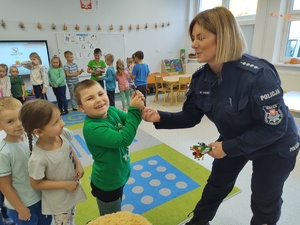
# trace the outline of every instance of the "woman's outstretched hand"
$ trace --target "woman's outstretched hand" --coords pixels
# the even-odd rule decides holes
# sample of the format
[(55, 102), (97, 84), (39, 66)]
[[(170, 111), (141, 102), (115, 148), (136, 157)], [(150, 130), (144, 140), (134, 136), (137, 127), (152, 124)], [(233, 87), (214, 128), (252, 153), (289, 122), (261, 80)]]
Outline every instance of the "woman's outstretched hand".
[(158, 112), (154, 108), (146, 107), (142, 110), (142, 117), (144, 121), (149, 122), (160, 122), (160, 116)]

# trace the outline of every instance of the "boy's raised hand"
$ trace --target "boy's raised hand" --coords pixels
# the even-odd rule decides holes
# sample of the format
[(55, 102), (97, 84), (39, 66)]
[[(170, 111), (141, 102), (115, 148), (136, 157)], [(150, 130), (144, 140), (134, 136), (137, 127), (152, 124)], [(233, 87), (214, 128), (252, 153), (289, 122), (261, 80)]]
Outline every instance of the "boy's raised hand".
[(144, 108), (144, 104), (145, 98), (143, 94), (139, 91), (138, 90), (132, 94), (131, 103), (130, 101), (130, 106), (136, 107), (137, 108), (142, 109)]

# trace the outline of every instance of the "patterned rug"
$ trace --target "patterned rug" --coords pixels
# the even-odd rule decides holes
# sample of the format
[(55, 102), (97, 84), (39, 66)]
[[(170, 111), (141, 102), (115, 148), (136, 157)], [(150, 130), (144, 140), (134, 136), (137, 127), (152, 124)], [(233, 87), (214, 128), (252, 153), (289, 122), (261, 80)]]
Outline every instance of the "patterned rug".
[[(167, 145), (162, 143), (148, 133), (139, 129), (134, 141), (129, 148), (131, 153), (131, 175), (124, 189), (122, 208), (123, 211), (128, 211), (142, 215), (150, 221), (154, 225), (176, 225), (187, 219), (187, 216), (193, 209), (200, 197), (207, 179), (209, 175), (210, 171), (200, 165), (194, 160), (187, 157)], [(85, 175), (81, 181), (83, 187), (87, 195), (87, 200), (77, 205), (75, 220), (77, 225), (83, 225), (88, 221), (99, 217), (98, 209), (95, 198), (91, 195), (90, 180), (92, 158), (83, 138), (81, 130), (84, 114), (79, 112), (73, 112), (62, 117), (69, 129), (73, 130), (74, 134), (74, 138), (72, 144), (78, 155), (85, 169)], [(230, 195), (232, 196), (240, 191), (236, 186)]]

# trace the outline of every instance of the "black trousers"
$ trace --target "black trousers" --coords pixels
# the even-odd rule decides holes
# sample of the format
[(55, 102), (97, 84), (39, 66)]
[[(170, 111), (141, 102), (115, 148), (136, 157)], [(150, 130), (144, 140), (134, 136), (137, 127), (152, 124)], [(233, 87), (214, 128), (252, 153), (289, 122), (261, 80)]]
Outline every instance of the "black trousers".
[[(251, 187), (252, 192), (251, 199), (251, 207), (253, 215), (250, 225), (260, 225), (264, 224), (273, 225), (279, 220), (281, 212), (283, 186), (290, 173), (294, 169), (297, 154), (289, 158), (282, 158), (277, 155), (271, 155), (264, 158), (252, 160), (253, 174), (252, 172)], [(226, 157), (222, 159), (215, 159), (213, 163), (211, 174), (205, 187), (200, 200), (197, 204), (194, 210), (194, 217), (205, 220), (211, 221), (214, 217), (220, 204), (221, 204), (223, 200), (232, 190), (236, 181), (238, 175), (249, 160), (242, 156), (232, 158)]]
[(39, 99), (39, 98), (42, 99), (48, 100), (47, 96), (46, 94), (42, 94), (43, 86), (43, 84), (39, 85), (33, 85), (33, 87), (34, 93), (36, 98)]

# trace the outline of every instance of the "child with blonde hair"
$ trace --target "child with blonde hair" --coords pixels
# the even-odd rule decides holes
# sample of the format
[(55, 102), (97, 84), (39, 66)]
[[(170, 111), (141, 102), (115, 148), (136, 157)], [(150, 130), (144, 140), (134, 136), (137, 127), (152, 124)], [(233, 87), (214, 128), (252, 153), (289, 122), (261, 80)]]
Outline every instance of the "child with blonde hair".
[[(41, 208), (41, 192), (32, 188), (30, 184), (30, 179), (28, 171), (28, 162), (31, 154), (29, 147), (28, 139), (21, 122), (19, 119), (19, 115), (22, 105), (20, 101), (12, 97), (2, 97), (0, 100), (0, 111), (1, 115), (0, 120), (0, 130), (4, 130), (6, 134), (4, 138), (0, 143), (0, 188), (5, 197), (5, 204), (7, 208), (7, 215), (18, 225), (50, 225), (52, 220), (52, 216), (42, 215)], [(13, 223), (4, 223), (8, 225)]]
[(46, 96), (48, 85), (48, 78), (47, 69), (42, 65), (42, 61), (40, 57), (37, 52), (33, 52), (29, 55), (30, 61), (28, 61), (22, 62), (22, 66), (30, 70), (30, 81), (33, 86), (33, 91), (36, 97), (37, 98), (46, 99), (47, 101), (47, 94)]
[(129, 82), (130, 76), (128, 72), (124, 69), (124, 63), (122, 59), (118, 59), (116, 63), (116, 79), (118, 82), (118, 86), (120, 93), (121, 97), (122, 107), (123, 111), (125, 111), (129, 108), (130, 102), (130, 91)]
[(62, 66), (62, 62), (58, 56), (53, 56), (51, 60), (51, 67), (48, 72), (49, 80), (49, 85), (51, 86), (56, 97), (58, 106), (61, 112), (61, 115), (65, 115), (69, 113), (68, 110), (68, 104), (66, 96), (66, 95), (65, 72)]
[(0, 64), (0, 97), (7, 96), (11, 96), (11, 86), (10, 79), (7, 75), (8, 71), (8, 68), (6, 64)]
[(113, 68), (114, 56), (111, 54), (106, 54), (105, 57), (105, 62), (108, 67), (106, 72), (105, 76), (102, 76), (102, 80), (104, 80), (106, 85), (106, 90), (108, 98), (109, 98), (110, 106), (115, 106), (115, 98), (116, 80), (116, 76), (114, 66)]
[[(81, 163), (70, 143), (74, 133), (64, 127), (64, 122), (61, 117), (59, 108), (52, 103), (42, 99), (37, 99), (25, 103), (20, 112), (20, 118), (29, 139), (29, 146), (32, 153), (28, 163), (28, 169), (32, 187), (37, 190), (42, 190), (42, 213), (54, 215), (55, 225), (65, 225), (74, 224), (72, 222), (76, 204), (87, 199), (82, 187), (79, 182), (84, 173)], [(33, 147), (33, 137), (37, 137), (36, 143)]]

